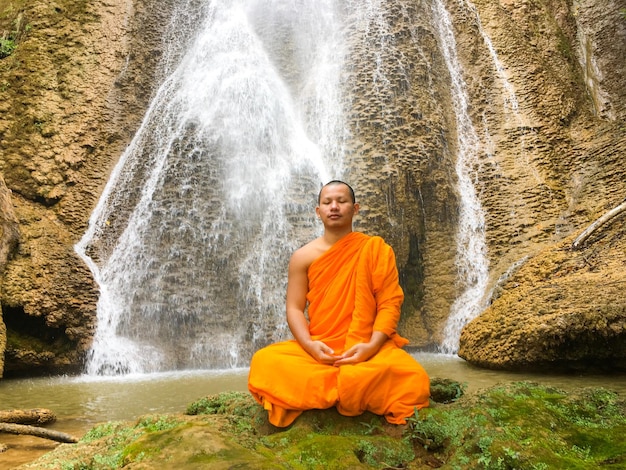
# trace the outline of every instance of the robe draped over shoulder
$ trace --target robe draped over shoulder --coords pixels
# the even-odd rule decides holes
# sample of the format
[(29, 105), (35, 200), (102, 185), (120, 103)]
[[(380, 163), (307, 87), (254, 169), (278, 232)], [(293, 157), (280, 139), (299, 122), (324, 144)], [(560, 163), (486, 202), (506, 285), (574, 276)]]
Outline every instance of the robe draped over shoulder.
[(398, 280), (395, 256), (391, 247), (381, 237), (371, 237), (358, 232), (352, 232), (342, 238), (309, 266), (308, 273), (309, 289), (307, 293), (309, 328), (312, 339), (322, 341), (339, 354), (356, 344), (370, 341), (373, 331), (382, 331), (389, 338), (374, 357), (362, 363), (334, 366), (317, 362), (294, 340), (277, 343), (257, 351), (251, 361), (248, 385), (250, 392), (268, 410), (270, 422), (280, 427), (290, 425), (304, 410), (328, 408), (334, 406), (344, 415), (355, 416), (367, 411), (385, 416), (389, 422), (400, 424), (417, 409), (428, 406), (430, 393), (428, 376), (420, 364), (401, 348), (409, 342), (396, 333), (403, 296)]

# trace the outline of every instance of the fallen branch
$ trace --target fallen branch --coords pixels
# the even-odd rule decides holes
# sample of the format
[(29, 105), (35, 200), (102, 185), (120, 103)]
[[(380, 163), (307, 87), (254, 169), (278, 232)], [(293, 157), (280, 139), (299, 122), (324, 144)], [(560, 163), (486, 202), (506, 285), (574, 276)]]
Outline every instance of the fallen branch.
[(626, 210), (626, 200), (619, 205), (604, 214), (591, 224), (576, 238), (572, 244), (572, 249), (579, 249), (584, 242), (597, 230), (602, 226), (619, 215)]
[(29, 424), (35, 424), (39, 425), (51, 423), (55, 421), (56, 417), (52, 411), (47, 409), (36, 408), (26, 410), (22, 409), (6, 410), (0, 410), (0, 423)]
[(6, 423), (0, 423), (0, 432), (21, 435), (30, 435), (60, 442), (67, 443), (74, 443), (78, 442), (78, 439), (68, 434), (39, 427), (18, 424)]

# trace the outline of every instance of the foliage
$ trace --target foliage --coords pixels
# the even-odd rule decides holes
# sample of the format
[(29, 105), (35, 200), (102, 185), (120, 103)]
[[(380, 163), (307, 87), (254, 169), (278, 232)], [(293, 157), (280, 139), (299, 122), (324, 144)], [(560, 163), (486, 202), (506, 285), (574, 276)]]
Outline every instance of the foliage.
[(467, 402), (423, 410), (410, 419), (405, 435), (411, 441), (427, 449), (452, 468), (513, 469), (569, 468), (590, 469), (613, 464), (622, 468), (626, 465), (626, 446), (620, 437), (626, 430), (623, 404), (615, 393), (602, 389), (584, 390), (574, 396), (553, 388), (523, 382), (488, 389)]
[(0, 59), (7, 57), (12, 54), (15, 49), (17, 46), (14, 40), (10, 38), (0, 38)]

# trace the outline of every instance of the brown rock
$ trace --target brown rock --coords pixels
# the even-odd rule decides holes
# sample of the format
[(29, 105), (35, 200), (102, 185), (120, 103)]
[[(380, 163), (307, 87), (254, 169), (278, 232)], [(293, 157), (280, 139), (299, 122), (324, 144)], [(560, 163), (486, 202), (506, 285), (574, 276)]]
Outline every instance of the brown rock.
[[(89, 270), (72, 249), (84, 231), (90, 214), (116, 160), (132, 137), (150, 97), (160, 44), (160, 34), (167, 23), (162, 20), (175, 2), (143, 2), (139, 5), (117, 0), (107, 2), (64, 0), (52, 3), (39, 0), (23, 1), (20, 10), (8, 10), (0, 19), (0, 31), (18, 29), (16, 51), (0, 61), (0, 170), (13, 194), (12, 199), (22, 238), (19, 248), (2, 276), (1, 305), (8, 335), (4, 368), (7, 374), (59, 372), (79, 369), (93, 334), (98, 291)], [(11, 247), (6, 241), (0, 245), (0, 257)], [(0, 347), (2, 351), (5, 337), (0, 331)]]
[(626, 230), (622, 221), (598, 233), (585, 249), (578, 251), (571, 250), (572, 237), (557, 245), (546, 249), (523, 265), (504, 285), (500, 295), (483, 314), (465, 327), (462, 334), (459, 355), (471, 363), (489, 368), (514, 370), (569, 369), (612, 371), (626, 370), (626, 297), (624, 293), (626, 282)]
[[(598, 262), (592, 274), (562, 278), (557, 288), (535, 288), (540, 271), (581, 261), (582, 252), (561, 260), (562, 242), (623, 200), (626, 189), (625, 151), (626, 79), (623, 56), (626, 45), (622, 0), (551, 0), (539, 3), (490, 0), (474, 0), (472, 9), (463, 2), (448, 2), (468, 96), (468, 111), (481, 141), (476, 186), (485, 215), (491, 287), (517, 263), (530, 257), (520, 274), (536, 264), (533, 274), (498, 287), (503, 295), (463, 333), (462, 352), (472, 361), (492, 367), (517, 367), (549, 361), (546, 345), (557, 350), (570, 365), (620, 355), (612, 341), (620, 336), (620, 310), (613, 285), (624, 265)], [(8, 330), (5, 369), (12, 374), (78, 369), (94, 332), (97, 288), (89, 271), (73, 252), (113, 166), (135, 132), (158, 81), (161, 37), (175, 1), (25, 0), (20, 11), (0, 17), (0, 31), (17, 29), (18, 49), (0, 62), (0, 170), (8, 186), (21, 238), (17, 249), (14, 221), (3, 227), (0, 258), (9, 260), (1, 280), (0, 304)], [(395, 249), (406, 299), (400, 329), (418, 347), (433, 347), (440, 342), (450, 306), (459, 293), (455, 261), (459, 198), (455, 168), (458, 132), (450, 96), (451, 83), (439, 42), (430, 2), (390, 1), (384, 18), (347, 31), (352, 49), (346, 76), (346, 106), (350, 111), (345, 178), (353, 183), (363, 208), (357, 229), (384, 236)], [(510, 317), (513, 292), (524, 292), (521, 311)], [(383, 28), (384, 47), (362, 33)], [(592, 308), (585, 294), (613, 300)], [(380, 60), (386, 65), (384, 81), (376, 81)], [(4, 325), (0, 321), (0, 352), (5, 347)], [(487, 46), (486, 37), (491, 41), (501, 69)], [(571, 352), (558, 341), (577, 344)], [(541, 321), (534, 321), (530, 311), (541, 312)], [(364, 12), (344, 11), (353, 17)]]
[[(0, 275), (6, 268), (8, 260), (13, 256), (20, 238), (18, 222), (14, 214), (11, 196), (11, 191), (7, 188), (3, 179), (0, 174)], [(2, 377), (4, 369), (4, 353), (6, 346), (6, 328), (2, 318), (2, 311), (0, 306), (0, 378)]]

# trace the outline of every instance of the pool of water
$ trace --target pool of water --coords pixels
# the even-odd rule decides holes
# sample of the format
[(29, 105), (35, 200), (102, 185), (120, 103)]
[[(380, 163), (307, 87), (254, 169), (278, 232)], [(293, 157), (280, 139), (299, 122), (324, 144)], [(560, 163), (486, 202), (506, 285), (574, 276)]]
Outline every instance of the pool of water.
[[(50, 428), (80, 437), (97, 423), (113, 420), (131, 420), (143, 415), (153, 413), (177, 413), (184, 412), (188, 404), (204, 396), (225, 391), (247, 391), (247, 369), (217, 371), (203, 370), (110, 377), (98, 377), (82, 376), (0, 380), (0, 409), (48, 408), (56, 414), (57, 420)], [(466, 384), (469, 392), (504, 382), (528, 380), (569, 390), (588, 386), (609, 388), (626, 397), (626, 375), (611, 376), (603, 375), (560, 375), (501, 372), (475, 368), (456, 356), (418, 353), (415, 357), (425, 368), (431, 377), (449, 378)], [(54, 448), (58, 444), (35, 437), (4, 435), (0, 434), (0, 442), (9, 445), (9, 450), (0, 454), (0, 468), (10, 468), (29, 461)]]

